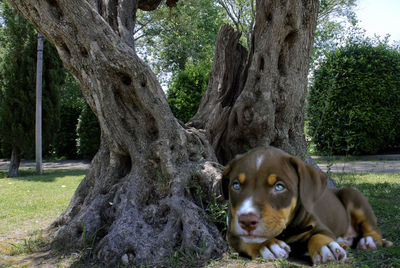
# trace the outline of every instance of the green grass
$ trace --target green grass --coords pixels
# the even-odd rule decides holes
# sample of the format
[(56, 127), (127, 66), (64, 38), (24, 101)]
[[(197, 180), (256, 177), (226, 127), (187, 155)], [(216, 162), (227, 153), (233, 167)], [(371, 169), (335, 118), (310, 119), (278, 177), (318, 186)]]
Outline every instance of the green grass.
[[(67, 206), (78, 185), (87, 171), (81, 170), (69, 170), (47, 171), (42, 175), (35, 175), (34, 170), (22, 170), (19, 178), (6, 179), (6, 172), (0, 172), (0, 256), (8, 256), (7, 263), (13, 262), (11, 255), (16, 258), (37, 251), (45, 241), (40, 230), (46, 227), (59, 216)], [(374, 251), (349, 250), (349, 259), (344, 263), (334, 263), (317, 267), (400, 267), (400, 173), (396, 174), (331, 174), (341, 187), (353, 187), (358, 189), (367, 196), (374, 210), (384, 237), (394, 242), (394, 246), (390, 248), (380, 248)], [(228, 252), (224, 258), (210, 262), (206, 267), (308, 267), (285, 260), (272, 262), (260, 260), (252, 261), (238, 257), (235, 253)], [(177, 255), (171, 262), (181, 263), (186, 258)], [(52, 263), (57, 265), (57, 260)]]
[(374, 251), (368, 251), (352, 250), (351, 254), (354, 258), (353, 262), (356, 267), (400, 267), (400, 179), (400, 173), (393, 174), (336, 174), (332, 177), (339, 183), (340, 187), (353, 187), (359, 190), (367, 196), (376, 216), (378, 224), (384, 237), (393, 242), (395, 244), (390, 248), (380, 248)]
[(46, 171), (41, 175), (35, 175), (35, 170), (21, 170), (19, 178), (6, 178), (7, 172), (0, 172), (0, 237), (6, 237), (11, 233), (21, 233), (31, 232), (45, 227), (57, 218), (67, 206), (78, 185), (86, 173), (86, 170), (68, 170)]

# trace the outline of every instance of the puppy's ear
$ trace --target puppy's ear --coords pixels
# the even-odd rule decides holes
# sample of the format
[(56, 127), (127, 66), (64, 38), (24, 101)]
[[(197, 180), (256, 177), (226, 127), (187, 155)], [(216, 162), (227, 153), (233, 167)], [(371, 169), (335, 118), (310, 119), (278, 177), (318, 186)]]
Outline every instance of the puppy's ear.
[(327, 183), (328, 179), (327, 175), (311, 166), (305, 163), (297, 157), (291, 157), (290, 162), (294, 167), (297, 173), (299, 181), (298, 185), (299, 189), (299, 197), (303, 205), (307, 210), (311, 210), (318, 199), (320, 198), (327, 187)]
[(223, 196), (224, 199), (227, 200), (229, 199), (229, 185), (230, 181), (229, 174), (231, 172), (232, 168), (238, 160), (239, 160), (245, 155), (243, 154), (238, 154), (234, 159), (229, 162), (224, 171), (222, 175), (221, 183), (220, 184), (221, 192)]
[(225, 169), (222, 175), (221, 184), (220, 183), (221, 188), (221, 192), (224, 199), (227, 200), (229, 199), (229, 184), (230, 180), (229, 178), (229, 174), (231, 170), (231, 166), (232, 165), (228, 164)]

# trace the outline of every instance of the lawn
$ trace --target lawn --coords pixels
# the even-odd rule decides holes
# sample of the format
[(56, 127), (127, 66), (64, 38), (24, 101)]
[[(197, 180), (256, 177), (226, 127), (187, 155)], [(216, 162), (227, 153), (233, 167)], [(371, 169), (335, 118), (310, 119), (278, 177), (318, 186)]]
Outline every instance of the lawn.
[(45, 171), (43, 175), (35, 175), (34, 170), (22, 170), (19, 178), (6, 178), (6, 172), (0, 172), (0, 237), (4, 237), (11, 233), (18, 232), (30, 232), (45, 227), (50, 223), (65, 209), (69, 202), (78, 185), (83, 178), (86, 172), (85, 170), (69, 170)]
[[(19, 178), (6, 178), (7, 172), (0, 172), (0, 267), (10, 265), (12, 261), (8, 257), (12, 255), (31, 253), (38, 249), (41, 242), (43, 242), (41, 230), (45, 228), (61, 214), (66, 208), (73, 194), (87, 171), (83, 170), (61, 170), (45, 171), (43, 175), (35, 175), (35, 170), (21, 170)], [(2, 259), (9, 259), (5, 264)]]
[(390, 248), (381, 248), (375, 251), (367, 251), (353, 250), (350, 254), (354, 257), (353, 262), (356, 267), (400, 267), (400, 179), (400, 173), (393, 174), (346, 174), (348, 175), (340, 174), (333, 176), (341, 187), (352, 187), (356, 188), (366, 195), (376, 215), (378, 224), (382, 232), (383, 236), (392, 241), (395, 245)]
[[(86, 171), (74, 170), (47, 171), (41, 176), (35, 175), (32, 170), (22, 171), (19, 178), (7, 179), (5, 172), (0, 172), (0, 267), (11, 265), (13, 261), (31, 254), (37, 254), (38, 249), (43, 249), (43, 245), (35, 246), (43, 242), (40, 230), (49, 225), (67, 206), (76, 188), (84, 176)], [(368, 198), (376, 214), (379, 224), (385, 237), (394, 242), (394, 246), (390, 248), (380, 248), (375, 251), (367, 251), (351, 250), (347, 262), (340, 264), (332, 264), (319, 267), (400, 267), (400, 173), (394, 174), (332, 174), (341, 187), (355, 187), (364, 193)], [(212, 261), (205, 267), (307, 267), (286, 260), (273, 262), (266, 262), (262, 260), (251, 261), (238, 257), (234, 253), (228, 252), (222, 259)], [(185, 267), (186, 262), (185, 255), (171, 261), (171, 265), (178, 267)], [(25, 261), (12, 267), (34, 267)], [(58, 261), (53, 259), (50, 266), (59, 266)], [(76, 255), (73, 260), (66, 263), (72, 263), (77, 259)]]

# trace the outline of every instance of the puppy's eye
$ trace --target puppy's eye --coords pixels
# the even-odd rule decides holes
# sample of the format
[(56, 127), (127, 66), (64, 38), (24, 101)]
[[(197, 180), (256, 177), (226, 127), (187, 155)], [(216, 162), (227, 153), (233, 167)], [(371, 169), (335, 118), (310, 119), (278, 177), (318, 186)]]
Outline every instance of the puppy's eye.
[(274, 186), (275, 191), (281, 192), (282, 191), (286, 188), (285, 187), (282, 183), (279, 183), (275, 184), (275, 188)]
[(233, 182), (232, 187), (234, 190), (239, 191), (241, 188), (241, 186), (239, 182), (238, 181), (234, 181), (236, 182)]

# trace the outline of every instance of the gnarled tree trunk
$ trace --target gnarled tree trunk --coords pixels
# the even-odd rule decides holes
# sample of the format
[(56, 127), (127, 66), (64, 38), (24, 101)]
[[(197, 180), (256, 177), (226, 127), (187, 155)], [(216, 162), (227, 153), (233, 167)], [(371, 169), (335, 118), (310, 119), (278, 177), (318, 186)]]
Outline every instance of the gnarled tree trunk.
[[(79, 82), (86, 100), (99, 119), (102, 135), (100, 148), (87, 175), (78, 188), (67, 209), (54, 224), (58, 229), (52, 245), (66, 247), (85, 246), (94, 243), (94, 252), (97, 259), (105, 263), (142, 264), (158, 265), (178, 249), (190, 254), (196, 254), (200, 262), (221, 255), (226, 249), (226, 244), (204, 209), (207, 200), (211, 200), (223, 167), (234, 155), (252, 147), (269, 144), (280, 147), (289, 152), (303, 154), (305, 150), (303, 126), (303, 115), (307, 72), (316, 20), (318, 1), (297, 1), (257, 0), (257, 17), (252, 46), (249, 55), (238, 43), (239, 34), (224, 26), (219, 35), (214, 66), (208, 89), (198, 113), (187, 126), (181, 125), (172, 115), (163, 92), (153, 73), (136, 55), (132, 38), (136, 9), (154, 10), (161, 0), (10, 0), (13, 6), (37, 27), (56, 47), (64, 64)], [(166, 3), (172, 6), (178, 1), (171, 0)]]
[(305, 155), (304, 118), (304, 106), (310, 55), (313, 39), (313, 30), (316, 25), (317, 10), (318, 6), (317, 1), (257, 1), (256, 25), (254, 30), (251, 50), (248, 58), (239, 42), (239, 36), (228, 25), (221, 29), (218, 40), (224, 49), (217, 48), (214, 64), (208, 89), (197, 113), (192, 119), (190, 124), (198, 128), (206, 129), (219, 160), (224, 164), (237, 154), (245, 152), (247, 148), (252, 148), (268, 144), (278, 147), (294, 155)]

